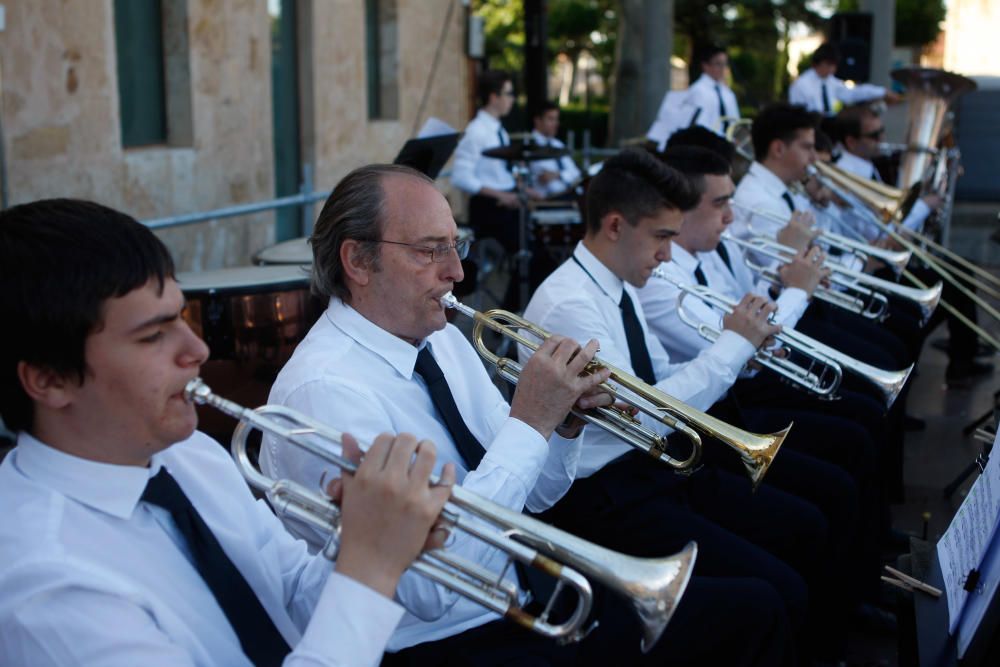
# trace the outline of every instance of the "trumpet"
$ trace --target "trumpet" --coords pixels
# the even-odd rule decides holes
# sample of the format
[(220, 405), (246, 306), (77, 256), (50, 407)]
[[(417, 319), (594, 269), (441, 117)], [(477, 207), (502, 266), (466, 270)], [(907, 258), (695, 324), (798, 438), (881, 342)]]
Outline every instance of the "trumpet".
[[(594, 598), (587, 576), (628, 599), (642, 624), (641, 649), (646, 653), (660, 637), (688, 585), (698, 550), (693, 541), (678, 553), (664, 558), (635, 558), (600, 547), (472, 493), (455, 485), (440, 518), (453, 529), (461, 530), (508, 554), (508, 565), (518, 561), (557, 579), (556, 590), (539, 616), (529, 615), (518, 603), (518, 590), (499, 575), (467, 560), (454, 557), (442, 549), (425, 552), (411, 565), (412, 570), (536, 633), (565, 642), (580, 641), (590, 629), (584, 627)], [(249, 459), (246, 443), (251, 430), (256, 429), (301, 448), (350, 475), (357, 467), (338, 452), (343, 434), (307, 416), (280, 405), (268, 405), (252, 410), (218, 396), (200, 378), (189, 381), (183, 393), (190, 402), (211, 406), (240, 421), (232, 437), (232, 455), (249, 485), (266, 494), (278, 516), (294, 518), (330, 535), (322, 554), (332, 560), (339, 549), (340, 511), (327, 496), (290, 480), (274, 480), (264, 475)], [(548, 617), (557, 598), (567, 587), (577, 595), (573, 612), (563, 623), (550, 623)], [(460, 509), (493, 527), (460, 516)]]
[[(595, 357), (585, 371), (593, 373), (605, 367), (611, 371), (611, 380), (600, 386), (616, 400), (625, 403), (668, 427), (680, 432), (692, 442), (692, 452), (686, 460), (677, 460), (666, 453), (667, 438), (647, 427), (626, 411), (611, 406), (585, 411), (573, 410), (574, 414), (585, 421), (609, 432), (656, 459), (662, 460), (679, 472), (691, 472), (700, 457), (702, 443), (700, 433), (714, 437), (738, 452), (754, 489), (760, 484), (792, 425), (776, 433), (757, 434), (742, 430), (684, 403), (635, 377)], [(488, 328), (534, 352), (540, 344), (519, 333), (523, 330), (540, 341), (551, 336), (548, 332), (512, 313), (497, 309), (481, 313), (461, 303), (450, 292), (440, 299), (445, 307), (454, 309), (474, 320), (473, 344), (482, 358), (497, 368), (498, 373), (509, 382), (517, 384), (522, 366), (510, 358), (502, 358), (487, 348), (483, 340), (483, 331)]]
[[(883, 262), (898, 274), (906, 267), (912, 255), (908, 250), (893, 250), (879, 247), (826, 230), (819, 230), (817, 240), (827, 246), (839, 249), (846, 254), (852, 254), (864, 261), (871, 257)], [(765, 218), (781, 224), (787, 224), (791, 218), (757, 208), (746, 206), (738, 202), (732, 201), (733, 205), (751, 214)]]
[[(796, 374), (804, 379), (799, 384), (823, 398), (830, 398), (839, 386), (843, 370), (847, 370), (876, 388), (885, 401), (887, 411), (892, 406), (913, 370), (914, 365), (899, 371), (885, 370), (858, 360), (838, 350), (788, 326), (774, 337), (793, 351), (810, 360), (810, 367), (804, 368), (781, 358), (773, 359), (781, 362), (779, 374), (796, 383)], [(705, 287), (682, 285), (657, 268), (653, 274), (671, 282), (684, 291), (692, 294), (711, 306), (724, 312), (731, 312), (735, 302)], [(817, 389), (809, 384), (816, 368), (821, 372), (817, 381), (827, 378), (828, 382), (836, 381), (836, 385), (827, 392), (822, 382)], [(766, 367), (771, 367), (762, 361), (758, 352), (758, 361)], [(765, 356), (773, 358), (773, 354), (768, 352)], [(692, 321), (687, 323), (692, 326), (698, 326)]]
[[(850, 290), (856, 290), (860, 287), (913, 302), (919, 308), (922, 322), (927, 322), (940, 300), (943, 284), (939, 282), (932, 287), (921, 289), (905, 286), (867, 274), (861, 271), (857, 271), (835, 262), (828, 262), (824, 265), (832, 270), (831, 282)], [(784, 245), (769, 237), (755, 237), (745, 240), (726, 234), (724, 237), (747, 249), (783, 263), (789, 262), (796, 253), (795, 249)], [(748, 256), (746, 260), (756, 271), (763, 267), (755, 267)]]
[[(775, 335), (775, 339), (791, 350), (797, 352), (808, 360), (808, 366), (802, 366), (790, 360), (775, 355), (772, 351), (761, 349), (756, 352), (754, 358), (761, 365), (788, 381), (824, 399), (833, 399), (841, 383), (843, 372), (841, 366), (834, 360), (814, 350), (802, 347), (790, 339), (783, 331)], [(719, 328), (699, 321), (683, 308), (683, 299), (689, 295), (695, 297), (714, 309), (727, 314), (733, 312), (736, 303), (721, 294), (701, 285), (691, 285), (677, 280), (658, 267), (652, 273), (652, 277), (664, 280), (672, 284), (681, 291), (678, 304), (678, 315), (682, 322), (696, 330), (702, 338), (714, 343), (720, 335)]]

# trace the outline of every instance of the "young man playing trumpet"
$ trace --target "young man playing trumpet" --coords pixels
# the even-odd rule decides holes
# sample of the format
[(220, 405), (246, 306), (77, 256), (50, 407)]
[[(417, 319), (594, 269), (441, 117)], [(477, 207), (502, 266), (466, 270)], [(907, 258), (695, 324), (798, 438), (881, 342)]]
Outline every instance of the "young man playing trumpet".
[[(878, 445), (886, 430), (881, 405), (870, 397), (841, 388), (835, 401), (824, 401), (803, 388), (796, 389), (770, 368), (746, 374), (732, 386), (730, 412), (752, 431), (769, 431), (793, 420), (795, 427), (784, 445), (837, 464), (852, 474), (862, 493), (861, 523), (865, 526), (854, 545), (838, 542), (851, 575), (846, 579), (850, 585), (866, 584), (868, 594), (877, 583), (880, 516), (888, 529), (888, 512), (877, 477)], [(766, 293), (767, 286), (755, 284), (751, 271), (742, 261), (739, 247), (721, 238), (734, 218), (729, 203), (734, 190), (728, 161), (708, 149), (692, 146), (670, 147), (660, 157), (687, 177), (700, 194), (698, 206), (686, 212), (681, 230), (671, 241), (671, 260), (659, 267), (668, 280), (653, 278), (639, 291), (648, 326), (675, 360), (691, 360), (713, 344), (681, 319), (680, 307), (697, 321), (717, 329), (722, 314), (693, 295), (683, 296), (679, 285), (700, 285), (732, 303), (753, 293)], [(828, 269), (822, 269), (823, 251), (813, 247), (779, 269), (785, 286), (776, 302), (774, 320), (790, 332)], [(782, 471), (779, 467), (770, 482), (782, 486)]]
[[(687, 533), (699, 541), (701, 573), (723, 576), (741, 573), (746, 564), (780, 591), (797, 623), (806, 617), (789, 589), (787, 565), (760, 553), (760, 546), (792, 564), (811, 583), (813, 610), (820, 613), (829, 596), (827, 570), (819, 577), (830, 537), (808, 530), (815, 520), (834, 520), (838, 539), (850, 539), (858, 489), (843, 470), (793, 452), (780, 451), (774, 465), (800, 478), (799, 497), (762, 485), (754, 495), (743, 479), (712, 467), (685, 478), (592, 425), (586, 429), (577, 482), (564, 499), (544, 515), (550, 521), (610, 547), (627, 551), (658, 538), (665, 546)], [(546, 280), (532, 298), (524, 317), (544, 328), (578, 339), (600, 339), (602, 359), (696, 409), (704, 411), (721, 399), (755, 351), (780, 328), (767, 322), (775, 307), (759, 295), (747, 295), (725, 321), (718, 340), (687, 363), (675, 363), (648, 329), (636, 291), (650, 279), (651, 271), (670, 259), (671, 240), (681, 228), (684, 212), (698, 202), (698, 196), (684, 177), (642, 150), (627, 150), (608, 160), (587, 191), (587, 234), (569, 259)], [(707, 460), (722, 460), (717, 442), (707, 440), (704, 455)], [(665, 425), (643, 414), (643, 424), (661, 433), (669, 432)]]
[[(353, 171), (336, 186), (319, 217), (312, 240), (314, 255), (314, 289), (329, 299), (329, 307), (282, 370), (271, 392), (271, 400), (350, 430), (361, 439), (382, 431), (411, 431), (435, 438), (440, 461), (455, 464), (461, 486), (512, 509), (546, 510), (562, 497), (576, 474), (580, 453), (580, 422), (565, 419), (571, 407), (586, 409), (611, 403), (608, 395), (595, 389), (608, 372), (580, 375), (596, 350), (596, 341), (583, 346), (557, 335), (548, 339), (524, 368), (510, 405), (502, 398), (473, 349), (456, 327), (447, 324), (441, 299), (463, 277), (459, 258), (465, 251), (446, 200), (426, 177), (408, 168), (374, 164)], [(408, 573), (397, 590), (397, 596), (412, 613), (405, 618), (390, 643), (387, 665), (467, 664), (484, 665), (530, 661), (534, 664), (608, 664), (616, 661), (637, 664), (781, 664), (788, 637), (784, 612), (772, 589), (756, 579), (693, 579), (661, 639), (646, 657), (639, 654), (639, 631), (631, 613), (615, 600), (604, 598), (598, 609), (599, 627), (580, 645), (561, 646), (507, 621), (465, 598), (455, 598), (443, 614), (427, 608), (437, 591), (426, 579)], [(316, 458), (265, 438), (262, 460), (265, 471), (312, 486), (333, 471)], [(466, 534), (456, 531), (447, 549), (507, 581), (523, 603), (525, 589), (506, 568), (506, 555)], [(703, 614), (738, 634), (724, 647), (710, 641)], [(635, 555), (664, 556), (674, 551), (647, 549)]]
[(327, 489), (343, 502), (342, 547), (335, 572), (326, 559), (308, 555), (304, 542), (293, 540), (262, 501), (255, 501), (223, 447), (196, 431), (196, 412), (183, 393), (209, 352), (180, 316), (184, 304), (168, 251), (150, 230), (126, 215), (89, 202), (49, 199), (0, 212), (0, 305), (17, 326), (10, 329), (1, 353), (0, 406), (5, 423), (18, 432), (17, 444), (0, 466), (0, 494), (5, 510), (0, 519), (0, 663), (14, 665), (375, 665), (403, 611), (391, 598), (399, 577), (426, 544), (440, 546), (445, 536), (429, 534), (449, 493), (453, 473), (445, 473), (443, 487), (428, 486), (435, 457), (433, 444), (406, 436), (378, 438), (354, 475)]

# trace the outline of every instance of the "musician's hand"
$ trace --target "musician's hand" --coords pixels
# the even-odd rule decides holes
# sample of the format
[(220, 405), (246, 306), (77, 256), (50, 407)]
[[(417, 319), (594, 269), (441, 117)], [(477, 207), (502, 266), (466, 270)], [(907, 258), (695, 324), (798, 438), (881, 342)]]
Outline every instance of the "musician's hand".
[(418, 441), (412, 434), (380, 435), (363, 457), (355, 439), (346, 433), (343, 438), (343, 454), (359, 465), (356, 474), (340, 476), (328, 485), (327, 493), (341, 505), (341, 547), (337, 562), (337, 571), (358, 581), (388, 597), (392, 597), (400, 577), (422, 550), (442, 546), (447, 536), (447, 528), (438, 522), (440, 513), (451, 492), (455, 479), (454, 465), (444, 465), (439, 485), (431, 486), (429, 482), (436, 456), (434, 445), (428, 440)]
[(540, 185), (544, 186), (560, 178), (560, 172), (550, 170), (546, 170), (536, 174), (536, 180)]
[(887, 91), (883, 99), (886, 103), (890, 105), (897, 104), (903, 101), (903, 96), (892, 91)]
[(811, 296), (817, 287), (825, 280), (829, 278), (831, 271), (824, 266), (826, 255), (819, 247), (813, 247), (806, 251), (800, 252), (789, 262), (782, 266), (778, 270), (782, 283), (786, 287), (796, 287), (801, 289)]
[(804, 188), (812, 203), (824, 209), (830, 202), (832, 197), (832, 193), (829, 189), (822, 185), (816, 177), (810, 175), (804, 183)]
[(815, 219), (812, 213), (807, 211), (796, 211), (791, 217), (788, 224), (777, 233), (777, 239), (781, 244), (792, 247), (800, 251), (806, 249), (819, 234), (819, 230), (814, 228)]
[(943, 202), (943, 198), (937, 193), (931, 192), (923, 195), (921, 198), (924, 203), (933, 211), (938, 210), (941, 206)]
[(593, 374), (582, 375), (587, 365), (593, 358), (599, 347), (597, 341), (592, 340), (582, 349), (574, 340), (553, 334), (541, 344), (538, 349), (524, 365), (511, 405), (510, 415), (533, 427), (547, 440), (564, 420), (574, 404), (589, 405), (596, 401), (610, 401), (592, 394), (594, 389), (609, 378), (611, 372), (604, 368)]
[(499, 191), (494, 194), (499, 207), (515, 209), (520, 207), (520, 200), (516, 192), (512, 192)]
[(756, 348), (760, 348), (767, 339), (780, 332), (781, 326), (770, 323), (770, 317), (776, 310), (776, 304), (765, 297), (751, 293), (744, 295), (738, 304), (734, 307), (732, 312), (724, 316), (722, 321), (723, 329), (732, 331), (740, 335), (747, 340)]
[(546, 199), (546, 194), (542, 191), (531, 187), (526, 188), (526, 192), (530, 200), (538, 201)]

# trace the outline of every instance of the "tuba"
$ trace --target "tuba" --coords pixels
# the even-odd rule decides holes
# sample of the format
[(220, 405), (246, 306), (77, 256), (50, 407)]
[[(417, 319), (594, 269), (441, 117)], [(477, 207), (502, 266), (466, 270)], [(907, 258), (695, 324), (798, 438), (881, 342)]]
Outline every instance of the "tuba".
[[(557, 579), (557, 588), (539, 616), (528, 614), (518, 603), (518, 591), (498, 574), (439, 549), (423, 553), (412, 565), (410, 569), (536, 633), (565, 642), (580, 641), (590, 630), (585, 625), (594, 598), (587, 576), (629, 600), (642, 625), (641, 649), (646, 653), (662, 634), (689, 582), (697, 554), (696, 544), (691, 542), (677, 554), (663, 558), (636, 558), (605, 549), (454, 485), (441, 517), (452, 529), (461, 530), (508, 554), (509, 561), (533, 567)], [(335, 558), (339, 547), (340, 511), (326, 495), (290, 480), (274, 480), (262, 474), (247, 454), (247, 438), (254, 428), (307, 451), (349, 474), (357, 467), (340, 453), (341, 433), (301, 413), (279, 405), (268, 405), (252, 410), (214, 394), (201, 379), (193, 379), (184, 389), (185, 398), (195, 403), (209, 405), (240, 421), (232, 437), (232, 455), (249, 485), (266, 494), (278, 516), (294, 518), (330, 536), (322, 553), (331, 560)], [(567, 621), (550, 624), (548, 617), (558, 596), (568, 587), (576, 594), (576, 606)], [(473, 515), (471, 521), (457, 510)]]

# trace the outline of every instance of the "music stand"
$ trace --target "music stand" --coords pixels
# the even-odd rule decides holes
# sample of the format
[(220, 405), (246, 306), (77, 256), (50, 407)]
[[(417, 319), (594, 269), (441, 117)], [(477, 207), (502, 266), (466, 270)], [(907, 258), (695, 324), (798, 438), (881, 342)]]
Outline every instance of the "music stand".
[(393, 164), (409, 166), (423, 173), (432, 179), (436, 179), (444, 165), (448, 160), (454, 151), (461, 135), (460, 133), (453, 133), (421, 138), (409, 139), (404, 145), (394, 160)]

